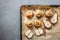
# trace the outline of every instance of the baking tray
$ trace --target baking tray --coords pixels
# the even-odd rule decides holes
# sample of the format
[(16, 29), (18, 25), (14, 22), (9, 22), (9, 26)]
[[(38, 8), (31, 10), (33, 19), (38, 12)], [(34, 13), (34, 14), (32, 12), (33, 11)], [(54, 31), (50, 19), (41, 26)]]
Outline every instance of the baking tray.
[[(39, 6), (43, 8), (48, 7), (46, 8), (53, 7), (58, 7), (60, 10), (60, 5), (22, 5), (20, 8), (20, 40), (24, 40), (22, 38), (22, 11), (21, 13), (22, 7), (24, 7), (25, 6), (30, 8), (32, 6)], [(30, 40), (34, 40), (32, 39), (27, 39)], [(51, 40), (55, 40), (53, 39), (55, 38), (51, 39)], [(59, 39), (60, 40), (58, 37), (57, 40)], [(47, 40), (49, 40), (48, 38)], [(33, 9), (34, 9), (34, 8), (33, 7)], [(44, 38), (44, 40), (45, 40), (45, 39)]]

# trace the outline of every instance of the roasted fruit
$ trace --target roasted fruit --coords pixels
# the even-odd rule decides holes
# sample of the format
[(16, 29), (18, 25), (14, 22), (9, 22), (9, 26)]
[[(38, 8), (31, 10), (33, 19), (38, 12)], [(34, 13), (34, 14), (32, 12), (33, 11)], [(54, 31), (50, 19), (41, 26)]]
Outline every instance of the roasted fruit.
[(58, 19), (58, 17), (57, 13), (54, 13), (53, 17), (51, 19), (51, 23), (53, 24), (57, 23)]
[(48, 18), (53, 16), (53, 12), (50, 10), (49, 10), (45, 12), (45, 16)]
[(26, 13), (27, 18), (31, 19), (34, 15), (34, 12), (32, 10), (28, 10)]
[(51, 28), (52, 24), (46, 19), (43, 19), (43, 22), (46, 28), (49, 28), (47, 29)]
[(38, 9), (37, 11), (36, 9), (36, 17), (39, 18), (43, 16), (43, 12), (42, 11)]
[(26, 37), (30, 39), (31, 38), (33, 37), (33, 32), (31, 30), (27, 30), (25, 34)]
[(43, 34), (44, 34), (43, 29), (39, 28), (38, 29), (37, 28), (35, 32), (37, 36), (39, 36)]
[(39, 28), (41, 25), (41, 21), (39, 20), (35, 20), (34, 22), (34, 26), (37, 28)]
[(32, 28), (33, 24), (32, 21), (28, 20), (26, 23), (26, 25), (30, 28)]

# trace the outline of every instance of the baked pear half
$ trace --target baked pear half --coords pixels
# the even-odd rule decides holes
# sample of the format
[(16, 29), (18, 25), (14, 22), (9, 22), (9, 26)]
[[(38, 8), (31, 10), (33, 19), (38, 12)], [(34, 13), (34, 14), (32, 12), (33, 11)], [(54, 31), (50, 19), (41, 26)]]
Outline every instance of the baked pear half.
[(51, 18), (51, 22), (52, 24), (56, 24), (58, 21), (58, 17), (57, 13), (54, 13), (53, 17)]
[(48, 29), (50, 29), (52, 25), (47, 19), (43, 19), (44, 26)]
[(30, 28), (32, 28), (33, 24), (31, 20), (27, 20), (29, 21), (26, 21), (26, 25)]

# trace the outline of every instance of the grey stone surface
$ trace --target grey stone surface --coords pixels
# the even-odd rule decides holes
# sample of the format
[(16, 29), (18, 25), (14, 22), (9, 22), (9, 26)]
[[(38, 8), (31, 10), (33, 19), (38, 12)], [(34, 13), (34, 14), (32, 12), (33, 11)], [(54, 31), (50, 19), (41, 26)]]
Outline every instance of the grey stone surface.
[(60, 5), (60, 0), (0, 0), (0, 40), (20, 40), (20, 6), (23, 5)]

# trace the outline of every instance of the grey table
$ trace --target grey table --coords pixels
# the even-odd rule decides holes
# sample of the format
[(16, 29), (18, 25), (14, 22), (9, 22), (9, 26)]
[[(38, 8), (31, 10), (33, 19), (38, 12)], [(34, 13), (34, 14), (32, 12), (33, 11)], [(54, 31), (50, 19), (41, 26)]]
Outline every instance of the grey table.
[(60, 4), (60, 0), (0, 0), (0, 40), (20, 40), (20, 6), (23, 5), (59, 5)]

